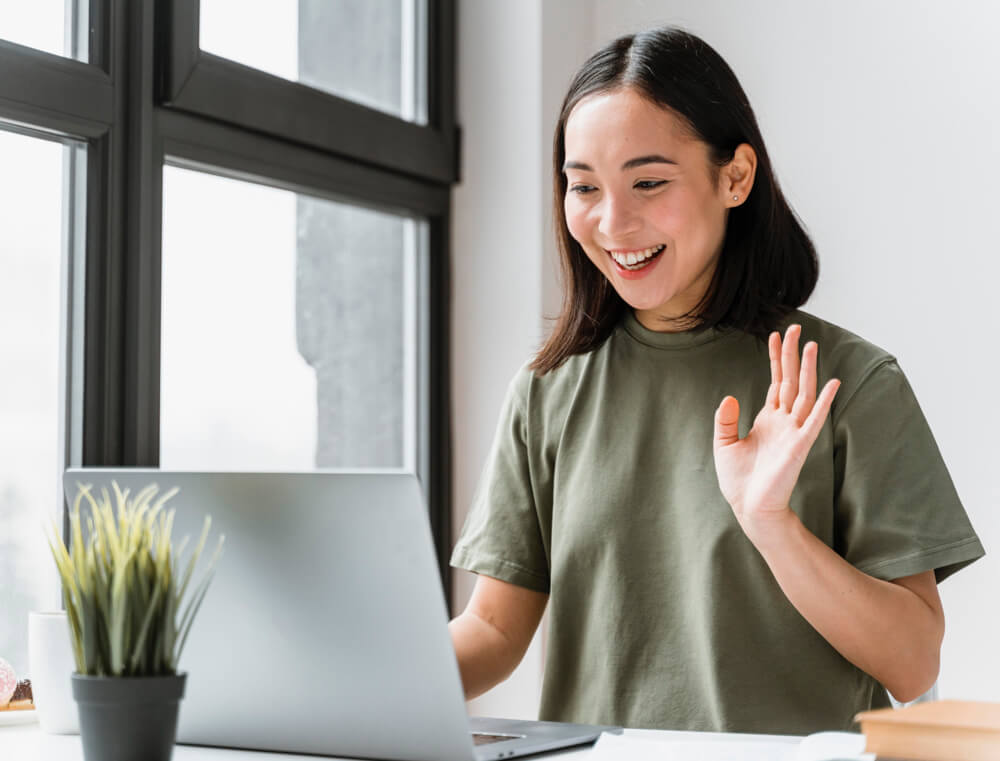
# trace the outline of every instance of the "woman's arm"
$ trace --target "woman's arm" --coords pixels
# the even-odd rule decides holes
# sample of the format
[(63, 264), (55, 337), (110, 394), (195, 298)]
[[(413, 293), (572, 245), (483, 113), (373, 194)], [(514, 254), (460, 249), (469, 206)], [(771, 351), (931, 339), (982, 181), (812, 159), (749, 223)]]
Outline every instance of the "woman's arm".
[(754, 542), (785, 595), (805, 619), (846, 659), (878, 680), (899, 702), (909, 702), (925, 692), (934, 684), (938, 674), (940, 650), (944, 632), (944, 617), (933, 570), (889, 582), (876, 579), (858, 570), (808, 530), (790, 509), (785, 518), (755, 535)]
[(463, 612), (449, 623), (449, 627), (467, 701), (479, 696), (507, 678), (521, 661), (541, 620), (549, 595), (479, 574), (471, 599)]
[(764, 558), (786, 596), (809, 623), (847, 659), (880, 681), (899, 701), (907, 702), (930, 688), (936, 678), (945, 622), (932, 570), (887, 583), (860, 572), (809, 531), (789, 507), (792, 491), (809, 451), (827, 417), (840, 381), (830, 380), (816, 397), (817, 344), (806, 343), (800, 368), (798, 346), (801, 326), (789, 326), (783, 343), (778, 333), (770, 335), (769, 350), (772, 376), (767, 398), (746, 438), (738, 438), (739, 404), (734, 398), (726, 396), (716, 413), (714, 451), (720, 487), (745, 533)]

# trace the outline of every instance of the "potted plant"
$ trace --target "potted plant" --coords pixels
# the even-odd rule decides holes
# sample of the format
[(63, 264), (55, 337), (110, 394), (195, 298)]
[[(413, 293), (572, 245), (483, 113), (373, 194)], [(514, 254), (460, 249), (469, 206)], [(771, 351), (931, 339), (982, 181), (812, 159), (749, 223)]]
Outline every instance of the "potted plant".
[[(200, 539), (181, 574), (187, 536), (175, 551), (170, 540), (175, 511), (163, 508), (178, 490), (172, 489), (157, 498), (158, 488), (154, 483), (132, 496), (113, 482), (114, 501), (105, 488), (95, 497), (90, 486), (80, 485), (70, 515), (70, 540), (67, 548), (53, 523), (49, 544), (59, 572), (76, 669), (72, 677), (73, 694), (78, 706), (85, 761), (169, 761), (175, 740), (179, 702), (183, 695), (186, 674), (177, 672), (177, 664), (195, 615), (207, 591), (224, 540), (222, 536), (201, 579), (182, 606), (212, 522), (206, 517)], [(84, 499), (90, 508), (85, 531), (80, 508)]]

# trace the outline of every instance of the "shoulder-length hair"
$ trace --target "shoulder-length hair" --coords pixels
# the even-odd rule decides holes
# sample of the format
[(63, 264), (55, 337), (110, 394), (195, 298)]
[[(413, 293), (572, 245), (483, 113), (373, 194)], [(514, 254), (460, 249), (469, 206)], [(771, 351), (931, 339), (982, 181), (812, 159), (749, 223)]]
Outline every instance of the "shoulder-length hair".
[(763, 339), (789, 313), (806, 302), (818, 278), (818, 262), (814, 246), (779, 188), (752, 108), (733, 71), (713, 48), (693, 34), (672, 26), (618, 38), (588, 59), (573, 79), (563, 103), (554, 134), (553, 167), (553, 202), (563, 282), (563, 305), (554, 330), (530, 365), (539, 376), (561, 365), (568, 357), (595, 349), (606, 340), (628, 307), (569, 232), (563, 203), (567, 187), (564, 135), (568, 117), (577, 103), (587, 96), (629, 87), (679, 117), (692, 136), (707, 144), (713, 183), (740, 144), (747, 143), (756, 151), (757, 167), (753, 187), (743, 204), (730, 209), (722, 250), (714, 276), (702, 300), (685, 317), (701, 330), (713, 327), (739, 329)]

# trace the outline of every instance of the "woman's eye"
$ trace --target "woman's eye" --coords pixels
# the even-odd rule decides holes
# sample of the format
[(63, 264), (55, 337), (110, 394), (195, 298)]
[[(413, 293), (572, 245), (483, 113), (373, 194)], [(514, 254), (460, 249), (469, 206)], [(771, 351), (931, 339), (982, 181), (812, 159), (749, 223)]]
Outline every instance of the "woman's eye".
[[(641, 190), (652, 190), (667, 184), (670, 181), (664, 180), (642, 180), (635, 182), (634, 188)], [(569, 185), (568, 192), (584, 195), (594, 192), (598, 189), (594, 186), (581, 183)]]

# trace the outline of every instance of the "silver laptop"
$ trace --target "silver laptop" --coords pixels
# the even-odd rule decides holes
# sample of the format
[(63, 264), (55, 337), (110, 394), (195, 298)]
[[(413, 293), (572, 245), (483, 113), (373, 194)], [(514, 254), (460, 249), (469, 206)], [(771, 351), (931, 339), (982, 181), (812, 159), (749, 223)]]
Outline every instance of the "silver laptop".
[(124, 469), (69, 469), (64, 476), (64, 491), (71, 506), (80, 483), (110, 490), (112, 480), (134, 493), (150, 483), (181, 490), (167, 505), (175, 509), (174, 542), (189, 534), (196, 542), (206, 513), (212, 516), (212, 532), (196, 580), (219, 533), (225, 534), (225, 549), (181, 657), (179, 669), (189, 674), (179, 716), (178, 743), (377, 759), (417, 761), (470, 761), (513, 757), (591, 742), (609, 727), (469, 718), (447, 624), (447, 612), (422, 495), (415, 476), (396, 472), (222, 473)]

